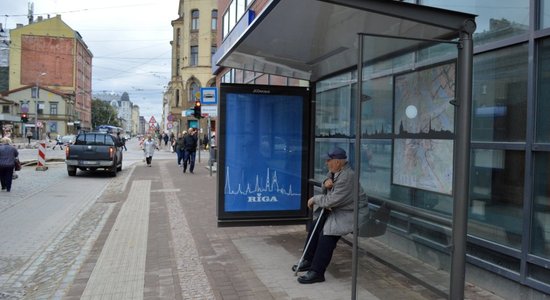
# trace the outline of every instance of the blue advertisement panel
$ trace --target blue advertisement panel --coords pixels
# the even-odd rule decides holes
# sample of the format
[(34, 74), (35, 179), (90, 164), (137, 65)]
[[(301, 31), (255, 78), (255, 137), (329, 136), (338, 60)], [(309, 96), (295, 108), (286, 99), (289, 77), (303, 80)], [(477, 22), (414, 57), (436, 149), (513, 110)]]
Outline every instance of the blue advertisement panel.
[(219, 144), (218, 185), (218, 220), (250, 220), (301, 219), (307, 217), (306, 205), (307, 189), (308, 118), (307, 109), (309, 93), (307, 88), (223, 84), (220, 88)]

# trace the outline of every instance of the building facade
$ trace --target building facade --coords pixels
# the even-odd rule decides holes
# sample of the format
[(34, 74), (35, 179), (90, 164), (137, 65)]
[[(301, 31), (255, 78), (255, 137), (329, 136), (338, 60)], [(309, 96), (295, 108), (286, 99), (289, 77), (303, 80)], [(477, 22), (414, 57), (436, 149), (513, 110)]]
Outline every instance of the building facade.
[[(217, 4), (215, 0), (180, 0), (178, 11), (179, 18), (172, 21), (173, 32), (172, 49), (172, 70), (171, 79), (166, 90), (163, 104), (164, 128), (173, 132), (186, 130), (190, 127), (198, 128), (204, 132), (207, 123), (204, 119), (196, 120), (189, 111), (193, 109), (196, 100), (200, 100), (200, 87), (215, 87), (215, 77), (211, 72), (211, 59), (217, 48), (216, 38), (218, 26), (218, 15)], [(215, 120), (212, 120), (211, 124), (215, 124)]]
[[(472, 131), (468, 216), (467, 259), (467, 280), (507, 299), (531, 298), (540, 300), (550, 293), (550, 217), (548, 211), (550, 196), (550, 119), (544, 116), (550, 105), (549, 91), (550, 41), (550, 2), (532, 0), (488, 2), (484, 1), (466, 2), (462, 1), (410, 0), (402, 2), (476, 14), (477, 29), (474, 34)], [(413, 125), (406, 120), (416, 117), (416, 109), (407, 109), (402, 117), (395, 113), (396, 104), (408, 103), (412, 87), (424, 86), (429, 90), (436, 81), (439, 87), (434, 94), (445, 93), (448, 101), (453, 100), (457, 50), (455, 45), (441, 44), (366, 64), (362, 71), (362, 86), (369, 96), (361, 113), (361, 157), (360, 181), (373, 203), (392, 202), (400, 205), (405, 209), (392, 212), (387, 234), (375, 239), (358, 238), (358, 242), (365, 250), (415, 278), (410, 269), (429, 264), (435, 277), (416, 278), (432, 286), (438, 285), (436, 277), (444, 278), (451, 270), (450, 261), (451, 223), (453, 212), (453, 198), (443, 189), (420, 188), (416, 179), (421, 178), (421, 169), (415, 178), (400, 177), (400, 161), (395, 155), (404, 149), (397, 136)], [(321, 179), (325, 173), (323, 156), (334, 144), (347, 149), (353, 164), (356, 135), (354, 103), (357, 89), (357, 68), (340, 70), (308, 84), (314, 92), (315, 110), (313, 117), (314, 135), (312, 178)], [(218, 27), (220, 51), (216, 56), (227, 54), (234, 41), (231, 35), (243, 17), (259, 16), (268, 1), (219, 0), (219, 11), (223, 19)], [(277, 84), (278, 77), (244, 70), (213, 67), (220, 82), (267, 84)], [(400, 265), (390, 259), (389, 252), (398, 253), (413, 265)], [(445, 126), (427, 122), (426, 133), (433, 133)], [(358, 266), (358, 278), (367, 271)], [(416, 215), (415, 211), (425, 212), (427, 217)], [(379, 245), (378, 250), (367, 247), (372, 244)], [(445, 161), (439, 160), (438, 165), (444, 169)], [(372, 45), (384, 40), (374, 38)]]
[(11, 40), (9, 62), (9, 89), (14, 90), (25, 86), (38, 85), (57, 90), (61, 93), (74, 95), (75, 103), (76, 122), (83, 129), (91, 129), (91, 96), (92, 74), (92, 54), (78, 32), (74, 30), (61, 20), (61, 15), (47, 19), (38, 18), (34, 23), (11, 30), (10, 35)]
[[(76, 119), (75, 98), (73, 94), (68, 94), (46, 87), (39, 86), (38, 89), (34, 86), (26, 86), (5, 92), (1, 94), (5, 99), (17, 105), (11, 107), (9, 112), (13, 112), (12, 116), (17, 116), (17, 122), (13, 122), (10, 128), (13, 135), (21, 137), (25, 137), (28, 131), (32, 131), (35, 139), (42, 139), (45, 134), (49, 133), (51, 138), (61, 135), (73, 134), (77, 133)], [(20, 116), (24, 112), (28, 117), (28, 123), (22, 123)], [(33, 121), (38, 119), (38, 122)]]

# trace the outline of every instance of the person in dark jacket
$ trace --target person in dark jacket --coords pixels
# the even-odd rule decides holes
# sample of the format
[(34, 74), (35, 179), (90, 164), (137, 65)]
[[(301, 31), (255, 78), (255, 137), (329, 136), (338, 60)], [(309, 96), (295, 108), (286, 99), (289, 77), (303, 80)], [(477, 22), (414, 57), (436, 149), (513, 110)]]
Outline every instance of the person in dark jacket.
[(179, 167), (181, 167), (183, 166), (182, 161), (184, 157), (184, 139), (187, 134), (188, 133), (184, 130), (181, 134), (178, 134), (178, 136), (176, 140), (175, 139), (175, 143), (174, 147), (177, 155), (177, 162)]
[(7, 192), (11, 191), (13, 176), (15, 165), (15, 161), (18, 157), (18, 150), (14, 147), (10, 145), (10, 139), (5, 137), (0, 140), (0, 178), (1, 186), (2, 190), (6, 190)]
[(184, 138), (184, 152), (183, 173), (186, 173), (188, 161), (190, 166), (190, 173), (194, 172), (195, 159), (198, 140), (197, 134), (197, 130), (194, 128), (190, 128), (187, 135)]
[[(323, 193), (310, 198), (307, 203), (309, 208), (318, 207), (325, 209), (319, 222), (315, 232), (312, 232), (316, 222), (312, 222), (310, 227), (307, 241), (311, 239), (309, 246), (305, 251), (304, 257), (299, 266), (297, 264), (292, 267), (292, 271), (308, 271), (297, 279), (299, 283), (306, 284), (325, 281), (324, 274), (331, 260), (333, 252), (341, 236), (345, 235), (353, 231), (353, 224), (354, 202), (353, 192), (355, 183), (354, 178), (354, 172), (349, 165), (347, 158), (346, 151), (340, 147), (336, 147), (325, 156), (327, 166), (329, 171), (322, 185)], [(366, 195), (360, 187), (360, 198), (366, 199)]]

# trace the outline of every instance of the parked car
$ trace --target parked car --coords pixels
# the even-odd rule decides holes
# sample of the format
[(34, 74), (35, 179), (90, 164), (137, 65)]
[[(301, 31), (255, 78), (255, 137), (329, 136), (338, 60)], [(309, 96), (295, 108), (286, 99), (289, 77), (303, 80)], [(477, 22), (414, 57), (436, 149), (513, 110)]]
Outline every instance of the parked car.
[(122, 145), (117, 137), (108, 133), (98, 132), (87, 132), (77, 135), (74, 144), (65, 147), (67, 171), (69, 176), (76, 176), (77, 169), (84, 170), (94, 171), (98, 169), (102, 169), (108, 171), (114, 178), (118, 171), (122, 170), (122, 165), (123, 157), (121, 145)]
[(76, 139), (76, 135), (66, 135), (61, 137), (61, 142), (65, 145), (69, 145), (74, 144), (74, 143)]

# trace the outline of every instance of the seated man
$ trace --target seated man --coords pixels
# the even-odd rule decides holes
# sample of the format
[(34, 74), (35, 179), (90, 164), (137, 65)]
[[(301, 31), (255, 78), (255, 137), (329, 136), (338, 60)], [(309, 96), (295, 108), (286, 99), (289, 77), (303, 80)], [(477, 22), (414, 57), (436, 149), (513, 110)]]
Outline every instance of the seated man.
[[(342, 236), (352, 232), (353, 228), (354, 199), (353, 195), (355, 182), (354, 177), (354, 172), (348, 164), (347, 157), (345, 150), (339, 147), (336, 147), (325, 156), (326, 162), (329, 171), (322, 185), (323, 194), (313, 196), (308, 201), (308, 207), (311, 208), (317, 206), (324, 209), (322, 217), (319, 221), (315, 232), (312, 232), (316, 222), (312, 222), (308, 231), (308, 238), (306, 241), (311, 239), (309, 246), (305, 250), (304, 258), (300, 264), (292, 267), (292, 271), (308, 271), (297, 279), (299, 283), (306, 284), (325, 281), (324, 273), (329, 264), (338, 241)], [(360, 197), (366, 197), (365, 193), (360, 188)]]

